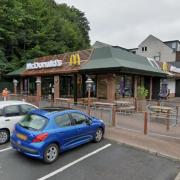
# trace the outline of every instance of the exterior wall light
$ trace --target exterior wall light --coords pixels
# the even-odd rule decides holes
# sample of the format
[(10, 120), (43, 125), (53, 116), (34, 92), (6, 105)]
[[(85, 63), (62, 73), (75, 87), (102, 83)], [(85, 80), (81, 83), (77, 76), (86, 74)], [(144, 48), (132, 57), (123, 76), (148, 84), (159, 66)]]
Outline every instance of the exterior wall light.
[(85, 81), (87, 90), (88, 90), (88, 113), (90, 116), (90, 101), (91, 89), (93, 85), (93, 83), (94, 83), (90, 77), (87, 77), (89, 78)]
[(13, 79), (13, 82), (14, 86), (17, 86), (18, 82), (16, 79)]
[(37, 77), (36, 84), (41, 84), (41, 80), (42, 79), (38, 78)]

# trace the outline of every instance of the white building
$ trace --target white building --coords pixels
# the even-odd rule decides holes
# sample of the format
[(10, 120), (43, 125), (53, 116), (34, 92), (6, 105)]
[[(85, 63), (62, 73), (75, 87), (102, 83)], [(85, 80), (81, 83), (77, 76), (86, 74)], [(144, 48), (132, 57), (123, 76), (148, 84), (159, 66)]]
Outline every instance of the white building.
[[(131, 52), (139, 55), (151, 58), (159, 62), (167, 62), (178, 68), (180, 68), (179, 64), (180, 62), (180, 42), (179, 40), (167, 41), (164, 42), (157, 38), (152, 35), (150, 35), (140, 44), (139, 44), (138, 48), (130, 49)], [(180, 97), (180, 79), (176, 78), (178, 77), (172, 75), (168, 77), (168, 88), (170, 91), (171, 96), (175, 96)]]

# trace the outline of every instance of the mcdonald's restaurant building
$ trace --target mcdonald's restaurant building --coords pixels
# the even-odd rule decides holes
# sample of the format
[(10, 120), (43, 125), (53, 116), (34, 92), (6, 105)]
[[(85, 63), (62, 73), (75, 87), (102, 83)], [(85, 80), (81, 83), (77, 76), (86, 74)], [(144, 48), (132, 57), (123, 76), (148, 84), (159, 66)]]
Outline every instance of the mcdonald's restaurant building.
[(86, 80), (89, 75), (93, 81), (91, 92), (91, 96), (100, 99), (104, 99), (110, 102), (122, 97), (137, 97), (137, 86), (143, 86), (149, 91), (148, 98), (157, 98), (160, 88), (160, 83), (161, 79), (166, 77), (166, 74), (147, 58), (133, 54), (122, 49), (122, 48), (110, 46), (104, 46), (102, 47), (94, 47), (90, 49), (74, 52), (56, 55), (37, 58), (28, 62), (23, 67), (8, 74), (10, 76), (14, 78), (14, 93), (19, 94), (34, 95), (40, 97), (48, 97), (50, 96), (55, 99), (60, 98), (72, 98), (76, 103), (80, 97), (81, 98), (87, 97)]

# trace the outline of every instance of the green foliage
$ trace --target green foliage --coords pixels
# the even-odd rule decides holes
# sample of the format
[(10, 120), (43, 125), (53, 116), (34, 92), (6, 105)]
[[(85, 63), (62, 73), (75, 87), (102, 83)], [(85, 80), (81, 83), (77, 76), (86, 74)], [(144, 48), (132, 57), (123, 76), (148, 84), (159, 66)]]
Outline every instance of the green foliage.
[(137, 91), (137, 95), (138, 99), (145, 99), (146, 98), (148, 94), (148, 90), (147, 89), (146, 90), (144, 86), (138, 86)]
[(63, 53), (69, 51), (73, 51), (85, 49), (90, 47), (89, 32), (90, 29), (88, 20), (86, 19), (85, 14), (74, 7), (70, 7), (65, 4), (57, 4), (52, 0), (28, 0), (24, 1), (20, 0), (1, 0), (0, 13), (0, 66), (2, 74), (8, 72), (6, 71), (11, 71), (19, 67), (29, 59), (51, 54), (56, 54)]

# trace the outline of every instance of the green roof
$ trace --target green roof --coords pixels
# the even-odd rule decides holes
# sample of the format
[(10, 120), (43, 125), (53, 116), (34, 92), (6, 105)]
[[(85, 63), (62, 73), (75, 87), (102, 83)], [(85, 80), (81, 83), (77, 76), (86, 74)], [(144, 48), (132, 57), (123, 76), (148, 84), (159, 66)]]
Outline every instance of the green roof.
[(7, 74), (5, 75), (10, 76), (20, 76), (26, 69), (26, 67), (24, 66), (22, 67)]
[(108, 46), (112, 46), (111, 45), (98, 41), (97, 41), (93, 44), (93, 48), (100, 48)]
[[(26, 64), (24, 65), (20, 68), (13, 71), (5, 75), (10, 76), (18, 76), (22, 75), (22, 74), (26, 69)], [(35, 61), (35, 59), (30, 59), (32, 60), (28, 60), (27, 63), (30, 63)]]
[(118, 68), (123, 70), (124, 69), (129, 69), (131, 73), (138, 72), (143, 72), (148, 75), (152, 73), (152, 74), (161, 75), (165, 76), (165, 73), (160, 69), (153, 67), (153, 66), (146, 57), (141, 56), (133, 54), (133, 53), (125, 51), (120, 48), (111, 47), (105, 46), (107, 47), (98, 48), (93, 51), (91, 58), (88, 63), (87, 63), (81, 67), (81, 70), (91, 70), (110, 69), (116, 69)]

